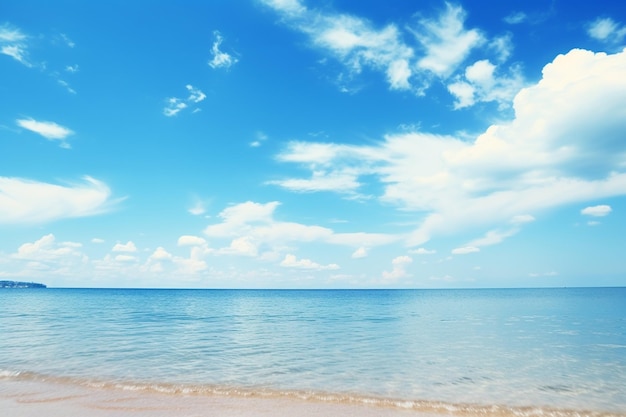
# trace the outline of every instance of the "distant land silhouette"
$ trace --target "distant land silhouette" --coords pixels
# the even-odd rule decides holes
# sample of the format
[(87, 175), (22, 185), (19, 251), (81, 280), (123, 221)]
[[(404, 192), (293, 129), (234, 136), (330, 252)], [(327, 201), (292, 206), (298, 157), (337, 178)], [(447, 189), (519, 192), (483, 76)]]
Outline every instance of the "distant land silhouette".
[(31, 282), (27, 282), (11, 281), (3, 280), (5, 281), (0, 281), (0, 288), (46, 288), (48, 287), (44, 284)]

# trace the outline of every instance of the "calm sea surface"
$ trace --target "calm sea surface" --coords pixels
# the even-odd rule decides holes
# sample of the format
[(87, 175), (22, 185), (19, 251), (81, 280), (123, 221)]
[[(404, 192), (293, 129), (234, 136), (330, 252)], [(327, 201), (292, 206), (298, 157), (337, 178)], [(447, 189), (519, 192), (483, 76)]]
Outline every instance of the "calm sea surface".
[(389, 399), (401, 404), (438, 403), (453, 407), (463, 404), (511, 407), (603, 411), (626, 414), (626, 288), (589, 288), (579, 289), (455, 290), (331, 290), (327, 291), (255, 290), (137, 290), (81, 289), (0, 290), (0, 380), (57, 379), (79, 384), (149, 387), (172, 392), (270, 392), (276, 394), (311, 393), (332, 398)]

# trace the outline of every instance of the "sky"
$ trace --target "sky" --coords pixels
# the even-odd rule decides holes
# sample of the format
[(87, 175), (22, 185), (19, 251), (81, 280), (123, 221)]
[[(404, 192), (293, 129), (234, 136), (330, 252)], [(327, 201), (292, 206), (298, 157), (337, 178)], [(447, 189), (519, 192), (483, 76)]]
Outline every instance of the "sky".
[(42, 282), (52, 287), (229, 288), (438, 288), (626, 286), (626, 5), (619, 0), (425, 1), (270, 0), (148, 1), (7, 0), (0, 3), (0, 279)]

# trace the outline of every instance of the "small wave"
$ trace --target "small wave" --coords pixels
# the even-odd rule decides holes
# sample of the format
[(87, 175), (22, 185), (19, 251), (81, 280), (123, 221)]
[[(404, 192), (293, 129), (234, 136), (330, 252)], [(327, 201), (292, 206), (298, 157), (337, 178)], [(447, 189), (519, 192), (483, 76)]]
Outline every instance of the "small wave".
[[(428, 400), (389, 398), (350, 393), (334, 393), (319, 391), (297, 390), (281, 390), (262, 387), (241, 387), (221, 385), (195, 384), (180, 384), (153, 382), (101, 380), (84, 378), (51, 376), (38, 373), (0, 370), (0, 378), (18, 381), (26, 381), (47, 383), (101, 390), (121, 391), (189, 397), (193, 396), (268, 399), (287, 400), (384, 408), (411, 411), (422, 414), (468, 417), (480, 416), (487, 417), (626, 417), (626, 413), (618, 412), (568, 409), (539, 406), (509, 406), (501, 404), (488, 405), (484, 404), (456, 403)], [(552, 390), (556, 387), (546, 387)]]
[(14, 378), (20, 375), (21, 373), (20, 371), (16, 371), (0, 369), (0, 379), (5, 379)]

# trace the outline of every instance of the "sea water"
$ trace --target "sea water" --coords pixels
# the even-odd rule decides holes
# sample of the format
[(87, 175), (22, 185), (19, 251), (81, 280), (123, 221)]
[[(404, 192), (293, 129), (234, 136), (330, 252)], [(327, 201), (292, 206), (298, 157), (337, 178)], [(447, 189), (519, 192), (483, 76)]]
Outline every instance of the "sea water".
[(0, 387), (41, 382), (81, 387), (164, 393), (174, 396), (213, 396), (291, 398), (321, 402), (349, 403), (433, 413), (515, 415), (626, 415), (626, 288), (563, 288), (559, 289), (421, 290), (161, 290), (95, 289), (25, 289), (0, 291)]

